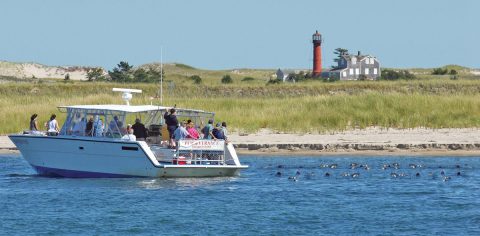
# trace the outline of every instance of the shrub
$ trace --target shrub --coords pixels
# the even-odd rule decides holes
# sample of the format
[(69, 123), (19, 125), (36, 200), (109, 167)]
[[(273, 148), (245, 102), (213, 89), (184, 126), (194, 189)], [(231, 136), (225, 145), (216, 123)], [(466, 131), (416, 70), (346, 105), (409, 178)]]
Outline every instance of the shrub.
[(436, 68), (432, 71), (432, 75), (444, 75), (448, 73), (448, 69), (446, 68)]
[(415, 75), (406, 70), (397, 71), (386, 69), (385, 68), (382, 72), (381, 77), (382, 80), (388, 80), (409, 79), (416, 79)]
[(179, 63), (175, 63), (175, 66), (180, 68), (187, 69), (197, 69), (193, 67), (188, 65)]
[(333, 77), (326, 77), (321, 79), (323, 80), (321, 81), (326, 82), (334, 82), (339, 80), (339, 78)]
[(64, 78), (65, 82), (66, 81), (70, 80), (70, 76), (69, 73), (67, 73)]
[(201, 84), (202, 82), (202, 81), (201, 77), (197, 75), (192, 75), (194, 76), (190, 76), (190, 79), (196, 84)]
[(221, 83), (226, 84), (234, 83), (233, 82), (233, 80), (230, 75), (226, 75), (222, 77), (221, 82)]
[(251, 81), (256, 80), (252, 77), (246, 77), (241, 80), (242, 81)]
[(282, 80), (278, 79), (270, 79), (267, 83), (267, 85), (275, 84), (279, 84), (283, 81)]
[(452, 75), (457, 75), (458, 74), (456, 70), (455, 69), (451, 69), (453, 70), (450, 70), (449, 74)]

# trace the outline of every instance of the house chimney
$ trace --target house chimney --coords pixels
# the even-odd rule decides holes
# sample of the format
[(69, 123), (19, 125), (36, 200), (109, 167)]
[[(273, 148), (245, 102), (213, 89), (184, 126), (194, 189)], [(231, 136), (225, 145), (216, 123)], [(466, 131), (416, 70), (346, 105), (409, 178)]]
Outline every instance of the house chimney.
[(360, 50), (359, 52), (358, 50), (358, 56), (362, 55), (361, 54)]

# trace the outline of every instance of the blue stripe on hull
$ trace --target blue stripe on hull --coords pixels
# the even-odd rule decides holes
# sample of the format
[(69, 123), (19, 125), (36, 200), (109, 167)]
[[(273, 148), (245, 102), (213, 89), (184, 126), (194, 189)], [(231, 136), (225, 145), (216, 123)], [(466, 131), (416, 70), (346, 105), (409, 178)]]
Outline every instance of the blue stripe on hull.
[(140, 176), (127, 175), (119, 174), (104, 173), (96, 172), (83, 171), (71, 170), (61, 169), (45, 167), (32, 165), (32, 166), (36, 171), (39, 175), (46, 176), (58, 177), (77, 178), (123, 178), (142, 177)]

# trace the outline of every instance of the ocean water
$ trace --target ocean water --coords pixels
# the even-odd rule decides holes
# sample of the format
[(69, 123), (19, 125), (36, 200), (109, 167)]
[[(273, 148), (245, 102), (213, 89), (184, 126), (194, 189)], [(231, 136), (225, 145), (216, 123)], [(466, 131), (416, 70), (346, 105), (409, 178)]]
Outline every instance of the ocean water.
[(432, 235), (480, 235), (480, 157), (402, 157), (398, 156), (374, 157), (333, 156), (329, 157), (285, 156), (271, 157), (241, 156), (241, 161), (251, 166), (238, 177), (218, 178), (172, 179), (139, 178), (123, 179), (80, 179), (50, 178), (37, 176), (27, 163), (18, 155), (0, 154), (0, 235), (116, 235), (132, 234), (143, 235)]

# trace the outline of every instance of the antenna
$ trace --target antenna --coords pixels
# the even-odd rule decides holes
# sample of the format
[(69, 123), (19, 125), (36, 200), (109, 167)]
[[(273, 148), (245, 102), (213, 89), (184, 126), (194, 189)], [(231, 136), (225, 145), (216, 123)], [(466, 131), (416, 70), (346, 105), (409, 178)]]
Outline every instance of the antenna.
[(163, 105), (163, 47), (161, 47), (160, 64), (161, 62), (160, 68), (161, 66), (161, 70), (160, 87), (160, 105)]
[(114, 88), (111, 90), (114, 92), (122, 92), (122, 98), (126, 103), (127, 107), (128, 106), (130, 105), (129, 101), (133, 98), (132, 93), (142, 93), (142, 90), (134, 89), (115, 88)]

